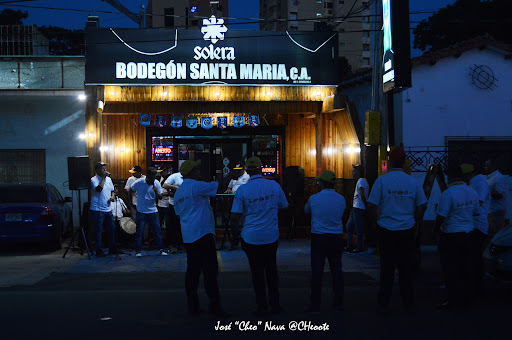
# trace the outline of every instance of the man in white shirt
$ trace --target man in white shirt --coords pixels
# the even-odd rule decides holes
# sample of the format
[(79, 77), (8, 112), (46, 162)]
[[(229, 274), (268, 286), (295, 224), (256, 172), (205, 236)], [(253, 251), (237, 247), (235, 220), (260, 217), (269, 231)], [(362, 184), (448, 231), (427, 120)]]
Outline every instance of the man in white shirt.
[(489, 229), (491, 237), (505, 226), (506, 210), (507, 203), (506, 202), (506, 190), (507, 190), (505, 178), (497, 168), (497, 161), (491, 158), (486, 161), (485, 166), (486, 173), (488, 174), (487, 181), (491, 191), (491, 200), (489, 214)]
[(437, 216), (434, 229), (434, 234), (441, 230), (439, 238), (439, 253), (448, 294), (448, 300), (437, 307), (443, 310), (464, 309), (468, 307), (472, 298), (474, 278), (473, 271), (473, 261), (474, 257), (471, 250), (471, 234), (474, 228), (474, 216), (478, 215), (480, 206), (478, 196), (475, 190), (465, 184), (461, 179), (462, 173), (461, 168), (455, 167), (447, 170), (448, 180), (448, 187), (442, 194), (436, 212)]
[(169, 194), (163, 192), (160, 183), (156, 179), (156, 169), (150, 166), (146, 171), (147, 177), (139, 179), (132, 184), (131, 191), (138, 191), (137, 199), (136, 236), (136, 257), (142, 257), (142, 235), (147, 222), (152, 229), (154, 234), (155, 240), (159, 249), (159, 255), (167, 256), (167, 252), (163, 250), (158, 212), (156, 205), (156, 198), (160, 199), (164, 196)]
[(236, 165), (233, 169), (233, 177), (230, 181), (227, 188), (226, 193), (231, 194), (236, 194), (237, 189), (242, 185), (246, 184), (250, 177), (245, 170), (243, 165), (241, 164), (236, 164)]
[[(162, 232), (163, 236), (165, 231), (166, 238), (168, 236), (167, 234), (170, 230), (170, 223), (171, 223), (169, 215), (169, 196), (163, 196), (162, 198), (157, 200), (157, 207), (159, 215), (160, 225)], [(164, 181), (169, 177), (169, 166), (165, 164), (159, 166), (157, 172), (159, 175), (159, 182), (162, 187), (164, 191), (167, 191), (167, 189), (163, 188)], [(169, 249), (171, 253), (176, 253), (176, 249)]]
[[(350, 252), (357, 253), (361, 252), (363, 249), (363, 232), (364, 218), (369, 191), (369, 185), (367, 181), (364, 177), (364, 169), (362, 165), (353, 165), (353, 178), (357, 181), (353, 199), (353, 208), (346, 226), (347, 232), (347, 239), (346, 250)], [(352, 249), (352, 237), (354, 229), (357, 231), (357, 247)]]
[(381, 265), (378, 301), (380, 313), (387, 313), (392, 291), (395, 272), (395, 268), (398, 268), (400, 285), (400, 293), (406, 310), (410, 312), (414, 310), (414, 289), (413, 274), (416, 262), (416, 252), (414, 227), (423, 217), (426, 207), (427, 201), (424, 191), (416, 179), (405, 173), (405, 153), (401, 148), (396, 148), (389, 154), (389, 166), (391, 170), (386, 174), (378, 178), (374, 184), (367, 202), (370, 215), (373, 221), (378, 215), (377, 224), (377, 233)]
[(479, 215), (474, 217), (474, 228), (471, 234), (471, 250), (474, 257), (473, 262), (475, 278), (474, 289), (475, 297), (482, 297), (484, 290), (483, 278), (484, 276), (484, 268), (482, 260), (482, 249), (488, 233), (489, 226), (488, 217), (490, 202), (490, 189), (485, 176), (476, 172), (473, 165), (465, 163), (461, 165), (463, 180), (475, 190), (478, 196), (479, 202)]
[(128, 178), (124, 189), (128, 194), (129, 199), (128, 200), (128, 204), (131, 214), (132, 219), (136, 220), (136, 216), (137, 208), (136, 209), (137, 202), (137, 193), (136, 191), (134, 192), (130, 190), (131, 187), (135, 181), (141, 178), (146, 178), (144, 177), (146, 176), (142, 175), (142, 170), (140, 166), (136, 165), (132, 167), (132, 169), (128, 171), (133, 174), (132, 175), (132, 176)]
[(105, 225), (107, 229), (107, 233), (109, 240), (109, 253), (114, 253), (116, 252), (113, 215), (111, 211), (111, 204), (114, 200), (113, 195), (114, 187), (109, 173), (106, 168), (106, 163), (101, 162), (95, 163), (95, 169), (96, 175), (91, 178), (91, 196), (90, 213), (95, 225), (95, 237), (96, 257), (104, 257), (106, 256), (101, 247), (101, 237), (103, 226)]
[(126, 204), (125, 204), (123, 199), (119, 197), (118, 192), (118, 186), (116, 183), (114, 186), (114, 194), (113, 196), (114, 200), (111, 205), (111, 210), (115, 221), (116, 220), (120, 220), (125, 214), (129, 216), (130, 212)]
[(177, 190), (183, 183), (183, 176), (180, 172), (176, 172), (171, 175), (164, 181), (163, 186), (164, 189), (168, 190), (169, 194), (169, 210), (170, 224), (168, 225), (167, 236), (172, 250), (176, 249), (178, 251), (185, 251), (185, 248), (183, 244), (183, 240), (180, 223), (180, 220), (175, 211), (175, 203), (174, 196)]

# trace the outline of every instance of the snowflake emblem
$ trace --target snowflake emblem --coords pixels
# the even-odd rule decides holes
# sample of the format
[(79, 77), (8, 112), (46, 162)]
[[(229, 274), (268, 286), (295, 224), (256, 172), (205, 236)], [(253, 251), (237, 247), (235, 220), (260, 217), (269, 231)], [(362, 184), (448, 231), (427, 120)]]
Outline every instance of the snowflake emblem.
[(204, 40), (210, 40), (214, 44), (220, 40), (224, 40), (224, 33), (228, 30), (224, 23), (224, 19), (218, 19), (213, 15), (208, 19), (203, 19), (203, 27), (200, 29), (204, 36)]

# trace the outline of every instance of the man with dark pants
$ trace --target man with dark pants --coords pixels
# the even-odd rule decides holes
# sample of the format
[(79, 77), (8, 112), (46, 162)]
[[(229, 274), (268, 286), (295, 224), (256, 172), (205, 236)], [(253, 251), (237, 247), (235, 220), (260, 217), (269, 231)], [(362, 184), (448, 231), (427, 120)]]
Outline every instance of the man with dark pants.
[(473, 285), (474, 281), (473, 268), (473, 254), (471, 250), (471, 233), (474, 228), (474, 218), (479, 212), (479, 200), (476, 192), (462, 181), (462, 173), (459, 167), (447, 170), (448, 180), (448, 188), (442, 193), (436, 212), (437, 216), (434, 229), (434, 235), (441, 231), (438, 245), (441, 263), (448, 294), (448, 300), (441, 304), (438, 308), (443, 310), (464, 309), (468, 308), (473, 296)]
[(114, 200), (113, 196), (114, 188), (110, 175), (106, 168), (106, 164), (102, 162), (95, 163), (95, 169), (96, 175), (91, 178), (91, 198), (90, 211), (95, 227), (95, 237), (96, 257), (104, 257), (106, 256), (101, 247), (101, 237), (103, 226), (104, 224), (106, 227), (109, 240), (109, 253), (116, 253), (115, 238), (115, 229), (113, 215), (111, 209), (111, 204)]
[[(358, 253), (363, 250), (363, 233), (364, 217), (366, 209), (366, 204), (369, 193), (369, 185), (367, 181), (364, 177), (364, 169), (362, 165), (353, 165), (353, 178), (357, 181), (353, 199), (353, 207), (346, 227), (347, 231), (347, 241), (346, 250), (349, 252)], [(352, 248), (352, 237), (354, 228), (357, 233), (357, 248)]]
[(218, 189), (218, 182), (201, 182), (200, 167), (200, 160), (196, 161), (187, 160), (180, 166), (180, 172), (183, 176), (183, 182), (174, 195), (174, 205), (176, 213), (180, 218), (182, 234), (187, 256), (187, 267), (185, 283), (189, 315), (198, 315), (201, 311), (197, 292), (201, 271), (204, 276), (204, 285), (209, 301), (209, 313), (219, 317), (228, 317), (229, 313), (225, 312), (221, 306), (219, 289), (217, 281), (218, 267), (215, 238), (214, 216), (210, 204), (210, 198), (215, 197)]
[[(395, 268), (398, 268), (399, 276), (400, 293), (406, 311), (414, 312), (414, 295), (413, 274), (415, 265), (416, 253), (414, 234), (414, 227), (417, 221), (421, 220), (426, 208), (427, 200), (423, 190), (418, 181), (404, 172), (405, 162), (405, 153), (401, 148), (396, 148), (389, 154), (389, 162), (390, 172), (378, 178), (374, 184), (368, 202), (368, 207), (372, 221), (377, 218), (377, 232), (381, 268), (380, 273), (380, 284), (378, 296), (378, 312), (387, 313), (391, 296), (395, 272)], [(380, 207), (380, 212), (377, 217), (377, 207)]]
[(158, 210), (156, 206), (156, 198), (160, 199), (168, 193), (163, 193), (159, 181), (155, 180), (157, 172), (155, 168), (151, 167), (147, 169), (145, 178), (141, 178), (134, 182), (131, 187), (132, 192), (138, 191), (137, 198), (136, 233), (136, 257), (142, 257), (142, 236), (147, 222), (149, 224), (153, 231), (156, 243), (159, 248), (159, 255), (163, 256), (167, 256), (167, 252), (164, 251), (161, 236), (160, 222), (159, 221)]
[[(278, 276), (276, 258), (279, 234), (278, 223), (278, 210), (286, 208), (288, 204), (284, 193), (278, 183), (272, 180), (262, 178), (262, 163), (258, 157), (252, 157), (247, 160), (245, 167), (250, 178), (246, 184), (239, 187), (234, 198), (231, 213), (233, 237), (238, 238), (240, 223), (243, 217), (242, 242), (242, 247), (245, 252), (249, 262), (252, 274), (252, 280), (256, 297), (257, 309), (254, 313), (258, 316), (266, 315), (269, 303), (273, 314), (283, 312), (279, 299)], [(269, 294), (268, 304), (265, 287), (265, 278)]]
[(179, 187), (183, 182), (183, 176), (179, 171), (169, 176), (163, 183), (163, 188), (169, 191), (169, 222), (169, 228), (167, 231), (167, 235), (171, 249), (171, 251), (185, 251), (183, 243), (183, 238), (181, 232), (180, 222), (178, 217), (176, 214), (174, 204), (174, 195)]
[(315, 314), (320, 313), (320, 308), (322, 285), (322, 279), (326, 257), (329, 262), (332, 278), (332, 283), (334, 295), (334, 299), (333, 303), (336, 309), (342, 311), (344, 288), (344, 281), (342, 268), (343, 234), (343, 224), (342, 220), (346, 205), (345, 198), (334, 191), (335, 181), (336, 177), (334, 173), (326, 170), (317, 178), (320, 192), (311, 196), (305, 206), (305, 214), (312, 214), (311, 227), (311, 265), (312, 269), (311, 288), (311, 305), (305, 311)]
[(482, 254), (485, 240), (488, 234), (489, 226), (488, 216), (490, 204), (490, 189), (485, 176), (476, 172), (473, 165), (465, 163), (461, 165), (461, 168), (463, 179), (468, 185), (476, 191), (479, 201), (479, 215), (474, 217), (474, 228), (471, 234), (471, 251), (473, 255), (473, 272), (475, 276), (474, 289), (474, 296), (477, 298), (482, 297), (484, 293), (484, 284), (483, 280), (484, 274), (484, 268), (482, 258)]

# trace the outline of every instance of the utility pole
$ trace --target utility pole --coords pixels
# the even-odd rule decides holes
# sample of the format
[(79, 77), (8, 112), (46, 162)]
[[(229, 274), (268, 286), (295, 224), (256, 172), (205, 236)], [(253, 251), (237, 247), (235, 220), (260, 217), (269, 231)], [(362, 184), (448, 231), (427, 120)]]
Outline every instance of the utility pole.
[(125, 7), (123, 4), (116, 0), (101, 0), (108, 3), (115, 8), (139, 25), (139, 28), (145, 28), (145, 8), (143, 4), (139, 12), (139, 14), (135, 14)]

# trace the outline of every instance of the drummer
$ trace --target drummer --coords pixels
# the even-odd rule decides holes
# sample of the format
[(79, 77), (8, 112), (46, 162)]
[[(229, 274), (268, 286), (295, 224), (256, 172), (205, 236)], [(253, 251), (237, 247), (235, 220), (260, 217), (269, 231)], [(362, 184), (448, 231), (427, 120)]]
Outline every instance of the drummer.
[(118, 186), (116, 183), (114, 186), (114, 194), (113, 198), (114, 198), (113, 204), (111, 204), (111, 209), (114, 219), (114, 221), (118, 221), (124, 216), (130, 216), (130, 211), (127, 206), (124, 202), (122, 198), (119, 197), (118, 190)]

